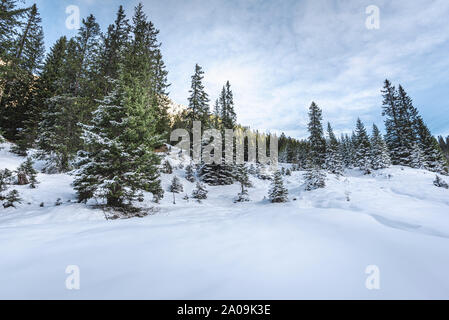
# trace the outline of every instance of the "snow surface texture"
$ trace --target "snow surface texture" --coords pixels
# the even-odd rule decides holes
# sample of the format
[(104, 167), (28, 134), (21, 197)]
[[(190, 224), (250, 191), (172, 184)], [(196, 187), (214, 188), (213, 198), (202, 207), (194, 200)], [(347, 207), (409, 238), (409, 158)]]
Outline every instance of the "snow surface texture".
[[(209, 187), (208, 199), (201, 203), (183, 200), (185, 193), (190, 196), (195, 184), (184, 180), (184, 170), (178, 169), (174, 171), (184, 185), (184, 193), (176, 195), (176, 206), (171, 193), (166, 192), (156, 214), (142, 218), (106, 221), (102, 212), (77, 203), (71, 184), (73, 176), (38, 174), (40, 183), (36, 190), (25, 186), (11, 186), (19, 191), (24, 201), (16, 208), (0, 209), (0, 299), (269, 299), (449, 299), (449, 190), (433, 186), (434, 174), (423, 170), (393, 167), (364, 177), (359, 171), (346, 171), (346, 177), (327, 176), (327, 188), (305, 193), (303, 172), (293, 172), (292, 176), (285, 177), (290, 201), (284, 204), (272, 204), (265, 200), (270, 182), (251, 178), (255, 187), (248, 190), (252, 202), (234, 204), (233, 200), (239, 191), (239, 186)], [(14, 170), (25, 160), (7, 152), (11, 145), (3, 144), (4, 149), (0, 151), (0, 169), (7, 168)], [(80, 269), (80, 290), (66, 289), (66, 267), (74, 264)], [(366, 268), (371, 265), (378, 266), (380, 289), (368, 290)], [(174, 175), (163, 175), (163, 186), (166, 191)], [(172, 163), (177, 164), (174, 151), (170, 156)], [(63, 205), (54, 205), (59, 197)]]

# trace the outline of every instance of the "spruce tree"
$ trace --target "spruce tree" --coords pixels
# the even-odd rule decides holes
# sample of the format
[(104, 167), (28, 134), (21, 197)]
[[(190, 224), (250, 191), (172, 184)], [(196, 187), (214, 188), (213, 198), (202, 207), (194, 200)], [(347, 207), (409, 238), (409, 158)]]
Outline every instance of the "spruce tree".
[(88, 149), (93, 151), (80, 153), (79, 169), (74, 184), (80, 201), (86, 201), (91, 198), (98, 198), (105, 199), (108, 206), (128, 209), (133, 208), (132, 202), (140, 197), (140, 191), (152, 192), (155, 201), (159, 200), (163, 193), (160, 184), (158, 169), (160, 158), (153, 151), (158, 138), (149, 124), (153, 122), (147, 108), (148, 96), (147, 83), (128, 70), (124, 69), (114, 91), (104, 99), (102, 103), (94, 113), (92, 125), (84, 125), (84, 132), (83, 137)]
[(383, 110), (382, 115), (386, 117), (385, 121), (386, 135), (385, 137), (386, 143), (389, 149), (392, 162), (393, 165), (402, 164), (401, 160), (403, 156), (404, 152), (404, 148), (402, 144), (401, 125), (401, 121), (398, 108), (398, 103), (397, 92), (395, 88), (389, 80), (385, 80), (384, 87), (382, 91), (383, 101)]
[(26, 20), (22, 25), (15, 40), (11, 45), (9, 52), (6, 56), (0, 58), (5, 64), (0, 71), (2, 76), (0, 82), (1, 89), (0, 112), (0, 126), (4, 129), (6, 137), (14, 141), (18, 139), (18, 134), (24, 129), (24, 123), (27, 119), (27, 111), (30, 107), (34, 95), (36, 91), (35, 86), (41, 67), (44, 52), (43, 33), (40, 16), (35, 3), (26, 12), (25, 16)]
[(366, 174), (370, 174), (371, 164), (371, 146), (369, 138), (366, 130), (364, 125), (358, 117), (357, 121), (355, 135), (355, 147), (356, 145), (355, 158), (356, 166)]
[(288, 200), (288, 191), (284, 186), (283, 179), (281, 174), (279, 170), (277, 170), (274, 174), (272, 182), (269, 191), (269, 198), (272, 203), (280, 203), (287, 202)]
[[(29, 107), (26, 112), (27, 113), (23, 131), (20, 132), (17, 143), (20, 150), (25, 150), (33, 146), (38, 137), (38, 131), (39, 125), (42, 120), (42, 114), (46, 111), (45, 106), (49, 104), (48, 99), (55, 95), (61, 91), (62, 80), (65, 75), (65, 67), (67, 51), (67, 40), (65, 36), (57, 40), (57, 41), (51, 49), (45, 60), (40, 77), (36, 80), (35, 90)], [(51, 129), (51, 128), (50, 123), (47, 129)]]
[(386, 144), (377, 126), (374, 123), (373, 126), (371, 140), (371, 163), (374, 170), (384, 169), (390, 166), (391, 162)]
[(322, 113), (321, 109), (313, 101), (309, 109), (309, 122), (308, 126), (309, 136), (308, 140), (310, 148), (309, 153), (309, 158), (310, 162), (314, 165), (318, 165), (320, 168), (324, 167), (325, 158), (326, 154), (326, 144), (323, 133), (322, 120)]
[(328, 135), (328, 138), (326, 142), (326, 169), (331, 173), (338, 175), (342, 175), (343, 171), (342, 156), (340, 152), (340, 144), (336, 138), (330, 123), (328, 123), (327, 131)]
[(18, 30), (22, 23), (21, 19), (24, 15), (30, 8), (17, 8), (17, 0), (2, 0), (0, 3), (0, 59), (4, 61), (4, 62), (9, 60), (8, 54), (11, 54), (11, 49), (18, 35)]
[(237, 119), (235, 111), (233, 95), (231, 88), (230, 82), (228, 80), (222, 90), (219, 100), (221, 115), (221, 119), (223, 128), (228, 129), (234, 129), (236, 125)]
[(305, 189), (306, 191), (310, 191), (325, 187), (325, 183), (326, 175), (323, 171), (320, 166), (316, 164), (311, 163), (307, 166), (308, 168), (304, 176), (305, 180)]
[(447, 161), (443, 154), (436, 138), (433, 136), (421, 117), (418, 117), (417, 120), (418, 142), (423, 155), (424, 163), (424, 168), (431, 171), (443, 174), (448, 174), (448, 166)]
[(204, 72), (202, 69), (202, 67), (197, 64), (195, 66), (195, 72), (192, 77), (190, 93), (187, 117), (188, 123), (189, 128), (192, 128), (194, 121), (201, 121), (203, 129), (209, 126), (210, 115), (209, 104), (209, 99), (202, 82), (204, 77)]
[(131, 27), (124, 11), (123, 6), (120, 6), (118, 10), (114, 24), (109, 25), (106, 35), (103, 35), (102, 48), (101, 46), (99, 61), (100, 74), (102, 79), (101, 87), (104, 95), (111, 91), (111, 82), (107, 79), (118, 79), (118, 75), (120, 66), (123, 62), (124, 56), (124, 51), (130, 40), (130, 35)]
[(0, 193), (1, 193), (7, 190), (8, 186), (8, 185), (12, 184), (13, 180), (13, 176), (12, 172), (8, 169), (3, 169), (5, 170), (0, 170)]
[(21, 164), (17, 170), (18, 180), (18, 184), (21, 185), (26, 184), (30, 184), (30, 188), (35, 188), (38, 183), (36, 178), (37, 174), (37, 171), (33, 168), (34, 163), (30, 157), (28, 157), (26, 161)]
[(399, 116), (399, 121), (401, 137), (402, 149), (401, 160), (401, 164), (409, 166), (413, 166), (412, 162), (414, 162), (413, 156), (415, 145), (417, 141), (417, 131), (416, 122), (418, 115), (418, 111), (413, 105), (412, 99), (410, 98), (401, 85), (399, 85), (397, 95), (398, 112)]
[(343, 166), (350, 169), (354, 167), (354, 152), (353, 145), (350, 138), (348, 134), (342, 134), (340, 140), (340, 145), (339, 152), (341, 156), (342, 160)]
[(237, 166), (236, 175), (236, 180), (240, 185), (241, 189), (239, 194), (238, 194), (236, 199), (235, 202), (245, 202), (250, 201), (248, 193), (248, 188), (252, 187), (252, 183), (250, 181), (247, 167), (243, 164), (241, 164)]
[(97, 85), (98, 72), (99, 34), (99, 25), (91, 14), (87, 19), (82, 19), (82, 25), (76, 37), (67, 42), (65, 58), (63, 63), (62, 78), (58, 80), (59, 88), (47, 101), (38, 130), (39, 134), (38, 146), (41, 151), (38, 156), (47, 162), (46, 167), (46, 172), (64, 172), (72, 169), (73, 161), (77, 152), (83, 148), (83, 141), (81, 137), (82, 128), (78, 123), (88, 123), (100, 97), (100, 89)]

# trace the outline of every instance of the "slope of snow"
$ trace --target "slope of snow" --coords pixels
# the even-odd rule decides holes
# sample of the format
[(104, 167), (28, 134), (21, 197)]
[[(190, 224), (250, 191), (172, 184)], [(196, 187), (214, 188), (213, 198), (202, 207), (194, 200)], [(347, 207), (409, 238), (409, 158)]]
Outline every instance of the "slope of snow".
[[(176, 196), (176, 206), (171, 193), (166, 192), (156, 214), (139, 219), (105, 221), (102, 211), (75, 202), (75, 194), (70, 185), (72, 176), (38, 174), (38, 189), (14, 186), (25, 201), (16, 208), (0, 209), (0, 299), (28, 298), (35, 299), (100, 299), (117, 298), (132, 299), (364, 299), (449, 299), (449, 190), (433, 187), (434, 174), (421, 170), (393, 167), (364, 177), (357, 171), (349, 171), (342, 179), (328, 174), (327, 188), (311, 192), (304, 192), (302, 172), (295, 172), (285, 180), (292, 200), (285, 204), (271, 204), (265, 198), (270, 182), (253, 179), (254, 187), (249, 191), (252, 202), (234, 204), (233, 199), (239, 190), (239, 186), (208, 187), (210, 197), (202, 203), (182, 200), (184, 194), (190, 194), (195, 185), (184, 180), (184, 170), (174, 170), (184, 185), (185, 192)], [(370, 265), (377, 265), (380, 271), (380, 290), (368, 290), (364, 284), (368, 276), (364, 270)], [(66, 290), (67, 265), (77, 265), (80, 269), (80, 290)], [(14, 169), (24, 160), (8, 152), (9, 145), (0, 151), (0, 168)], [(166, 191), (173, 175), (163, 175), (163, 184)], [(62, 199), (63, 205), (54, 206), (58, 198)]]

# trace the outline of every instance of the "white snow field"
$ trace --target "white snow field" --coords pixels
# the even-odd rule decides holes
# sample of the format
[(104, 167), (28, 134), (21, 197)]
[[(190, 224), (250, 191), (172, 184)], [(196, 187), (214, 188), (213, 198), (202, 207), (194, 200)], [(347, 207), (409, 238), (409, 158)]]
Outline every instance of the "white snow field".
[[(394, 167), (364, 177), (357, 171), (349, 171), (343, 179), (328, 174), (326, 189), (304, 192), (302, 172), (295, 172), (285, 180), (290, 194), (290, 203), (273, 205), (264, 199), (270, 182), (252, 178), (255, 187), (248, 191), (253, 202), (234, 204), (233, 199), (238, 192), (238, 185), (223, 187), (208, 187), (210, 197), (202, 203), (182, 200), (183, 194), (177, 196), (177, 205), (172, 204), (172, 194), (167, 192), (156, 214), (147, 217), (122, 220), (105, 220), (103, 212), (75, 202), (75, 193), (71, 187), (72, 176), (38, 174), (38, 189), (31, 189), (27, 186), (11, 186), (19, 191), (24, 201), (16, 208), (0, 209), (0, 299), (7, 299), (449, 299), (449, 190), (433, 186), (435, 174), (422, 170)], [(24, 159), (7, 152), (11, 145), (3, 144), (4, 149), (0, 151), (0, 168), (15, 169)], [(75, 264), (80, 270), (80, 290), (67, 290), (66, 285), (66, 267)], [(365, 273), (367, 266), (378, 266), (380, 288), (369, 290), (365, 284), (370, 274)], [(184, 170), (176, 170), (189, 196), (194, 186), (184, 179)], [(173, 175), (163, 175), (163, 182), (165, 191)], [(63, 205), (54, 206), (58, 198), (62, 199)]]

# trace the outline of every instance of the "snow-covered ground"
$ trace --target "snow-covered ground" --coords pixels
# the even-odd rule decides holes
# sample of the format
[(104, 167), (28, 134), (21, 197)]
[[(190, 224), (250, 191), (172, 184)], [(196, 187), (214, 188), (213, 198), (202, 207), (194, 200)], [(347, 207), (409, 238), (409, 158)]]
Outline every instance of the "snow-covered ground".
[[(172, 204), (172, 195), (167, 192), (156, 213), (150, 216), (125, 220), (105, 220), (103, 212), (75, 202), (75, 194), (70, 185), (72, 176), (39, 174), (40, 185), (34, 190), (26, 186), (14, 186), (25, 200), (16, 208), (0, 209), (0, 299), (30, 298), (35, 299), (99, 299), (120, 298), (129, 299), (368, 299), (449, 299), (449, 191), (432, 185), (435, 175), (427, 171), (393, 167), (365, 177), (357, 171), (347, 172), (343, 179), (328, 174), (327, 188), (311, 192), (304, 192), (302, 172), (295, 172), (285, 180), (290, 193), (290, 203), (273, 205), (264, 199), (270, 182), (252, 178), (255, 185), (249, 192), (253, 202), (234, 204), (233, 199), (238, 192), (239, 186), (209, 187), (209, 198), (202, 203), (182, 200), (183, 195), (177, 195), (177, 205)], [(9, 145), (3, 144), (4, 149), (0, 151), (0, 168), (14, 169), (24, 160), (8, 152)], [(80, 290), (66, 289), (66, 267), (74, 264), (80, 269)], [(380, 289), (368, 290), (365, 283), (369, 275), (365, 273), (367, 267), (373, 265), (379, 268)], [(187, 194), (191, 194), (194, 185), (184, 180), (184, 170), (177, 170)], [(172, 175), (163, 175), (163, 185), (167, 188)], [(63, 205), (54, 206), (59, 197)]]

